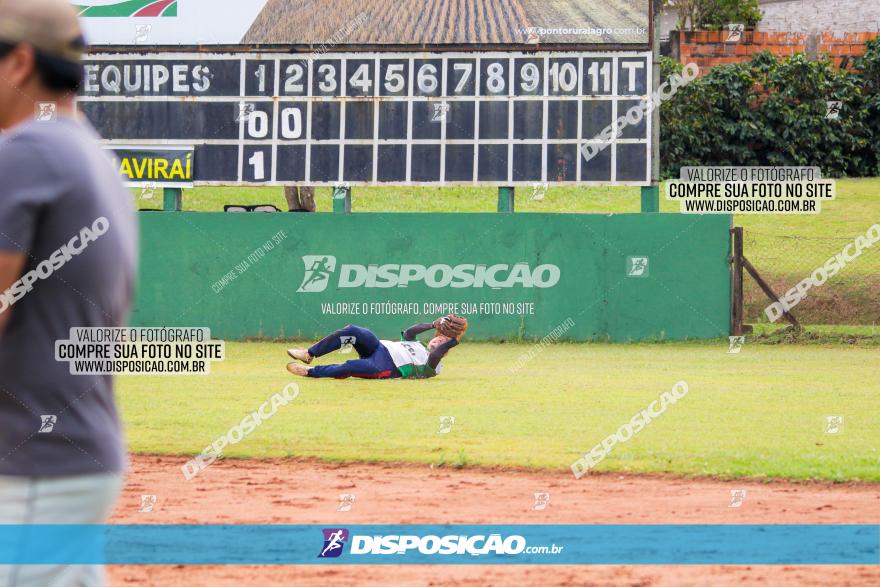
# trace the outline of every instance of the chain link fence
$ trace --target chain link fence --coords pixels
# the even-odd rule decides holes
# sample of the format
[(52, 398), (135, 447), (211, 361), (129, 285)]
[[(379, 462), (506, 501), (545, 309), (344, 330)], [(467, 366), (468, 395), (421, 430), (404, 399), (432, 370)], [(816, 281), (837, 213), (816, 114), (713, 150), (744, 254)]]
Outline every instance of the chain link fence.
[[(872, 247), (864, 248), (859, 256), (846, 264), (822, 285), (813, 285), (805, 296), (791, 311), (801, 324), (848, 324), (871, 325), (880, 323), (880, 242)], [(845, 246), (854, 242), (854, 237), (814, 237), (777, 235), (744, 229), (744, 255), (779, 296), (810, 276), (830, 258), (841, 253)], [(764, 310), (771, 302), (747, 273), (744, 277), (744, 322), (749, 323), (768, 322)], [(781, 317), (776, 323), (786, 323)]]

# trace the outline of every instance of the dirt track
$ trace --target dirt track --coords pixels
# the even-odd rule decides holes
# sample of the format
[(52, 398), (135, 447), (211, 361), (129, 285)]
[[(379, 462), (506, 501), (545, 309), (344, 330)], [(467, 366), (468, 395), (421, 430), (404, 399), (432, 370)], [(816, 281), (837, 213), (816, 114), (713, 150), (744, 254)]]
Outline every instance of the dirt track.
[[(332, 465), (300, 461), (230, 461), (214, 464), (192, 481), (185, 481), (179, 468), (185, 459), (168, 457), (134, 457), (128, 481), (112, 523), (133, 523), (615, 523), (880, 523), (880, 486), (740, 482), (604, 475), (575, 480), (570, 474), (558, 473), (457, 470), (382, 465)], [(600, 566), (486, 567), (464, 566), (352, 566), (339, 568), (291, 566), (243, 567), (146, 567), (124, 566), (109, 569), (111, 584), (200, 585), (485, 585), (880, 585), (880, 567), (838, 567)], [(532, 510), (535, 492), (549, 492), (551, 504), (542, 511)], [(142, 494), (155, 494), (157, 499), (153, 513), (138, 512)], [(339, 493), (356, 495), (351, 512), (337, 512)], [(747, 490), (741, 507), (729, 507), (732, 490)]]

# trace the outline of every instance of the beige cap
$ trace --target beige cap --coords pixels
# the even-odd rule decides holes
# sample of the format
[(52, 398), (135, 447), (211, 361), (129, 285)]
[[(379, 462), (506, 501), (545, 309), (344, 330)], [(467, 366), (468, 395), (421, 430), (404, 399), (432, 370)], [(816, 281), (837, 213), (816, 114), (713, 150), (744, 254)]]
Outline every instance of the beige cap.
[(42, 54), (74, 62), (80, 61), (84, 44), (76, 10), (67, 0), (0, 0), (0, 42), (13, 43), (26, 43), (31, 45)]

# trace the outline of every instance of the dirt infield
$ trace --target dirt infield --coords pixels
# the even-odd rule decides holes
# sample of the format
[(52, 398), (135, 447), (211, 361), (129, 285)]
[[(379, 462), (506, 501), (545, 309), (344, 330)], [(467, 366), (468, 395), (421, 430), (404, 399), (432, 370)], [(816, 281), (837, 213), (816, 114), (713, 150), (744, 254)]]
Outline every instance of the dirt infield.
[[(184, 458), (133, 456), (127, 483), (112, 523), (276, 523), (281, 524), (452, 523), (880, 523), (880, 486), (861, 484), (847, 485), (743, 482), (618, 475), (590, 476), (577, 481), (567, 473), (436, 469), (414, 466), (350, 464), (336, 465), (294, 460), (237, 460), (216, 463), (189, 482), (180, 473)], [(110, 584), (188, 585), (494, 585), (880, 585), (880, 567), (852, 566), (528, 566), (380, 566), (337, 567), (279, 566), (121, 566), (109, 568)], [(535, 492), (550, 493), (550, 504), (545, 510), (533, 510)], [(340, 493), (356, 496), (351, 511), (337, 512)], [(153, 512), (139, 512), (142, 494), (157, 496)], [(732, 490), (747, 491), (741, 507), (730, 507)]]

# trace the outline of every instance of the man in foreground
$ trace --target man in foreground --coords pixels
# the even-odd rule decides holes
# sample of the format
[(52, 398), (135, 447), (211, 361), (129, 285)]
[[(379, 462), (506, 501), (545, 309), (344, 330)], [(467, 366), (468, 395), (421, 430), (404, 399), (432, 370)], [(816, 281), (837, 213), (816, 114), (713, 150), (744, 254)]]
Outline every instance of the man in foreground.
[[(402, 333), (400, 342), (381, 340), (369, 330), (355, 325), (349, 325), (329, 335), (307, 349), (288, 349), (288, 356), (309, 365), (315, 357), (320, 357), (349, 345), (355, 349), (360, 358), (340, 364), (325, 365), (308, 368), (297, 362), (288, 363), (287, 369), (292, 373), (301, 376), (317, 378), (331, 377), (341, 379), (351, 377), (378, 379), (407, 378), (420, 379), (434, 377), (441, 372), (440, 362), (447, 353), (458, 344), (466, 332), (468, 324), (465, 318), (451, 314), (437, 319), (432, 323), (415, 324)], [(416, 339), (417, 335), (435, 328), (437, 332), (426, 347)]]
[[(75, 95), (82, 76), (81, 56), (84, 45), (76, 13), (67, 0), (0, 0), (0, 155), (0, 524), (100, 524), (106, 520), (119, 494), (126, 458), (110, 375), (71, 375), (68, 363), (55, 360), (55, 340), (70, 338), (70, 328), (122, 326), (131, 306), (137, 255), (137, 226), (130, 195), (98, 142), (99, 138), (89, 124), (76, 119)], [(84, 545), (71, 542), (70, 553), (57, 552), (59, 565), (0, 565), (0, 586), (73, 585), (103, 585), (103, 568), (92, 565), (66, 565)], [(20, 552), (25, 536), (18, 536), (11, 545), (0, 540), (0, 552)]]

